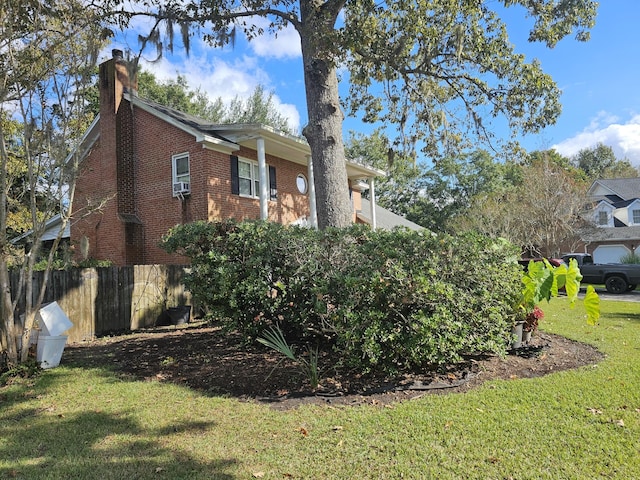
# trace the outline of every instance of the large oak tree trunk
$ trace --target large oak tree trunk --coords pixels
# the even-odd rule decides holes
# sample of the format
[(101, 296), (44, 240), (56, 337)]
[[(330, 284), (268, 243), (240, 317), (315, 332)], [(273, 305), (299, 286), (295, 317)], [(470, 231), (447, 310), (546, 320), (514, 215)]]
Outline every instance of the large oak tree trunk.
[(301, 1), (302, 30), (300, 34), (301, 39), (307, 107), (309, 121), (303, 132), (310, 146), (313, 161), (318, 220), (319, 229), (329, 226), (344, 227), (351, 225), (353, 215), (349, 192), (342, 132), (343, 114), (340, 106), (337, 75), (333, 52), (335, 47), (328, 46), (334, 30), (334, 19), (331, 12), (324, 12), (313, 5), (314, 1)]

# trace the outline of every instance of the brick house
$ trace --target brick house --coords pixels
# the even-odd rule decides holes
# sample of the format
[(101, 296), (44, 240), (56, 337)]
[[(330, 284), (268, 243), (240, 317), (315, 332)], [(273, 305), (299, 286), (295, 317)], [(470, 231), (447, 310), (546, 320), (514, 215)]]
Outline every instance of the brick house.
[[(315, 225), (315, 204), (310, 148), (304, 139), (285, 134), (263, 125), (216, 125), (138, 97), (130, 80), (120, 51), (114, 50), (114, 58), (100, 65), (100, 113), (85, 134), (79, 154), (81, 159), (73, 206), (71, 240), (78, 258), (110, 259), (115, 265), (179, 263), (185, 259), (169, 255), (158, 246), (159, 241), (171, 226), (198, 220), (245, 219), (267, 219), (285, 224), (296, 223)], [(362, 210), (361, 191), (373, 185), (373, 179), (385, 173), (350, 161), (347, 170), (355, 221), (376, 225), (376, 212), (386, 219), (389, 213), (376, 205), (374, 194), (366, 212)], [(407, 221), (396, 216), (399, 225)]]
[(590, 212), (593, 216), (589, 219), (595, 227), (588, 229), (582, 236), (587, 252), (591, 253), (596, 263), (619, 263), (621, 258), (631, 253), (640, 254), (640, 178), (618, 178), (616, 179), (601, 179), (594, 181), (587, 193), (592, 208)]

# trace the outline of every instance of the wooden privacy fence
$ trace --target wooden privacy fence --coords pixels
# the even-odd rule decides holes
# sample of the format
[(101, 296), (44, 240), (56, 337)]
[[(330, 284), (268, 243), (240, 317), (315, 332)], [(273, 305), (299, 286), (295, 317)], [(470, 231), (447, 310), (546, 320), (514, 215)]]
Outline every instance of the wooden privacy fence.
[[(77, 342), (91, 339), (110, 332), (135, 330), (156, 325), (168, 308), (191, 304), (191, 296), (182, 283), (183, 276), (187, 267), (175, 265), (137, 265), (131, 266), (75, 269), (51, 272), (44, 303), (56, 301), (74, 325), (67, 333), (69, 342)], [(42, 285), (45, 272), (35, 272), (34, 277), (34, 286)], [(19, 279), (17, 272), (12, 277), (12, 292)], [(19, 304), (17, 314), (24, 312), (24, 298)]]

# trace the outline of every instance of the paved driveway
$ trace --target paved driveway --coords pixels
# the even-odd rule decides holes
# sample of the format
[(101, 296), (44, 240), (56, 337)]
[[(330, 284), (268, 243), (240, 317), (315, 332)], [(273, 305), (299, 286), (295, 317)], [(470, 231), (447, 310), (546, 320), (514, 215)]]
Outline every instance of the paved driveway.
[[(596, 291), (601, 299), (606, 300), (626, 301), (633, 302), (640, 302), (640, 290), (636, 290), (622, 294), (613, 294), (609, 293), (603, 288), (596, 288)], [(584, 285), (581, 289), (581, 293), (584, 294), (585, 289)]]

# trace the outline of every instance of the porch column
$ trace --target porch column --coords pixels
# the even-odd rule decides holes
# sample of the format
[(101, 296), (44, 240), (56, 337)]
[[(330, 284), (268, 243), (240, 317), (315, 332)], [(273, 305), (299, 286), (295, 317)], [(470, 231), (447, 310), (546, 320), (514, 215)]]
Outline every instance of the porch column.
[(316, 197), (315, 192), (315, 186), (313, 168), (313, 163), (311, 155), (307, 155), (308, 169), (308, 192), (310, 211), (310, 222), (312, 227), (316, 229), (318, 228), (317, 215)]
[(257, 152), (259, 176), (259, 192), (260, 214), (260, 220), (268, 220), (268, 187), (265, 148), (264, 138), (258, 136), (257, 141)]
[(376, 230), (377, 226), (376, 213), (375, 181), (373, 177), (368, 179), (369, 186), (370, 202), (370, 206), (371, 224), (372, 230)]

